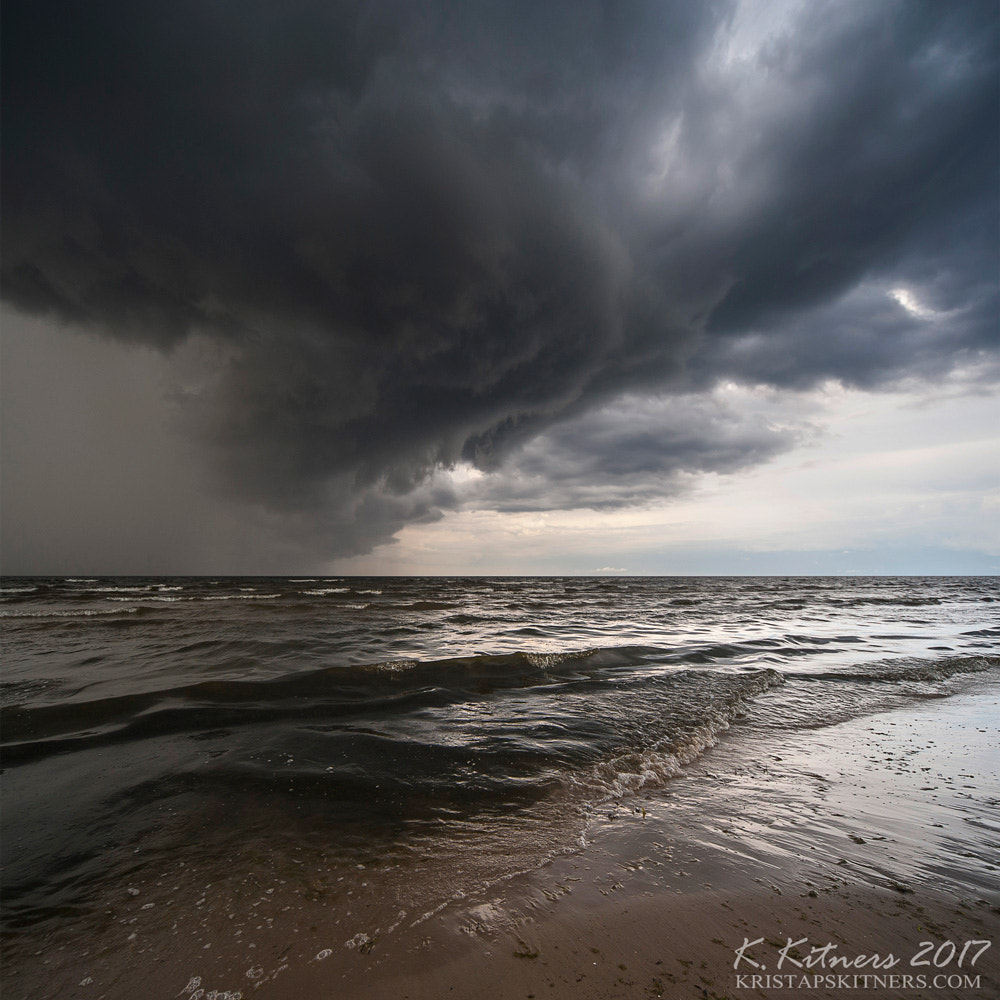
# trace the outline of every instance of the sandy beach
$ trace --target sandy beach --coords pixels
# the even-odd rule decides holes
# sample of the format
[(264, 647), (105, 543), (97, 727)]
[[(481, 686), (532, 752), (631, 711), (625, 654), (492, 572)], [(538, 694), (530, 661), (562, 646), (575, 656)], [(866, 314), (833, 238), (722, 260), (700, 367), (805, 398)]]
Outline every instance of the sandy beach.
[[(511, 997), (753, 997), (802, 996), (997, 997), (1000, 984), (1000, 884), (998, 861), (997, 693), (985, 691), (801, 734), (760, 739), (756, 758), (738, 765), (725, 741), (665, 793), (610, 809), (588, 848), (512, 885), (498, 898), (440, 918), (406, 949), (337, 962), (326, 978), (319, 962), (274, 985), (268, 996), (455, 998)], [(703, 795), (689, 796), (693, 779), (720, 775), (715, 808), (706, 811)]]
[[(456, 898), (433, 914), (357, 930), (366, 901), (353, 911), (285, 880), (266, 887), (261, 879), (252, 914), (264, 915), (251, 934), (223, 898), (233, 889), (222, 884), (196, 901), (193, 881), (172, 896), (178, 920), (153, 925), (145, 889), (108, 911), (107, 923), (87, 946), (68, 937), (8, 974), (9, 997), (82, 997), (295, 998), (403, 998), (409, 1000), (509, 998), (754, 997), (996, 997), (1000, 980), (1000, 905), (997, 747), (1000, 691), (981, 680), (975, 690), (821, 728), (787, 732), (760, 723), (736, 740), (727, 736), (660, 792), (609, 804), (591, 823), (585, 847), (473, 897)], [(366, 920), (376, 920), (378, 899), (371, 899)]]

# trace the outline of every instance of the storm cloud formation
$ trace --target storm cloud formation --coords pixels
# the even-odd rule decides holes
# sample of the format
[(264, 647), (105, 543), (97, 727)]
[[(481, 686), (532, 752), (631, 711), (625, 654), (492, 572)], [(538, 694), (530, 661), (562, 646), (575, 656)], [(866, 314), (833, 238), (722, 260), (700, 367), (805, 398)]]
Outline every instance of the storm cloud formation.
[(309, 525), (332, 555), (367, 551), (410, 522), (435, 518), (465, 497), (433, 473), (465, 461), (488, 474), (469, 494), (502, 510), (632, 503), (675, 488), (684, 474), (737, 469), (788, 448), (795, 436), (782, 426), (735, 426), (704, 394), (723, 381), (803, 389), (829, 378), (871, 388), (909, 377), (934, 378), (957, 368), (996, 377), (998, 298), (997, 206), (1000, 27), (996, 3), (564, 3), (161, 2), (87, 4), (10, 0), (3, 6), (3, 296), (15, 307), (160, 348), (174, 358), (178, 417), (212, 457), (220, 488)]

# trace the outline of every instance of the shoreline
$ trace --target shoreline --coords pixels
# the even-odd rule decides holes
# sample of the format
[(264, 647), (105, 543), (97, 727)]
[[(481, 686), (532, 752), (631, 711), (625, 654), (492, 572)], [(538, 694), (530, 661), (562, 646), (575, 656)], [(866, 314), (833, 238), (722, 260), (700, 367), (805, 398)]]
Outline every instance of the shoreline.
[[(430, 935), (374, 960), (323, 978), (318, 968), (265, 994), (277, 998), (303, 996), (478, 1000), (485, 997), (566, 998), (844, 996), (994, 998), (1000, 994), (1000, 831), (995, 747), (1000, 723), (1000, 690), (984, 683), (976, 694), (961, 694), (793, 735), (776, 733), (756, 739), (757, 760), (735, 764), (746, 746), (723, 742), (662, 791), (627, 803), (598, 824), (587, 847), (511, 884), (495, 898), (467, 905), (463, 918), (443, 916)], [(714, 776), (720, 786), (714, 808), (708, 809), (698, 780)], [(972, 767), (993, 765), (971, 780)]]
[[(755, 997), (807, 996), (996, 997), (1000, 991), (1000, 788), (995, 749), (1000, 741), (1000, 687), (983, 679), (967, 691), (817, 729), (788, 731), (740, 721), (740, 740), (724, 738), (661, 790), (609, 805), (591, 820), (586, 846), (480, 894), (452, 901), (431, 916), (376, 932), (348, 934), (330, 903), (302, 898), (293, 887), (279, 889), (265, 929), (246, 948), (234, 949), (221, 912), (188, 935), (184, 923), (157, 939), (128, 937), (109, 924), (106, 939), (40, 955), (37, 969), (4, 972), (6, 996), (120, 998), (143, 994), (204, 1000), (384, 997), (411, 1000), (510, 998)], [(831, 969), (828, 958), (854, 961), (874, 954), (897, 961), (878, 975), (979, 975), (978, 985), (880, 980), (877, 988), (813, 981), (810, 987), (751, 977), (793, 973), (872, 975), (872, 963)], [(795, 967), (814, 948), (830, 945), (825, 959), (811, 969)], [(933, 941), (930, 966), (913, 966), (924, 941)], [(807, 939), (777, 967), (782, 945)], [(991, 947), (969, 946), (960, 970), (957, 956), (968, 941), (989, 941)], [(117, 923), (141, 928), (138, 898), (134, 915)], [(754, 941), (736, 970), (737, 948)]]

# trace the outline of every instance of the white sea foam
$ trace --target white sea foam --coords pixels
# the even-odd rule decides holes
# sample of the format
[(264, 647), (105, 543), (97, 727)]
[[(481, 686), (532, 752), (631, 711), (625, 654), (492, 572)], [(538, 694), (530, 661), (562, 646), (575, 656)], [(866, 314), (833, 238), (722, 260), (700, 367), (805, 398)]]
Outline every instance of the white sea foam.
[(571, 660), (584, 659), (594, 654), (597, 650), (591, 649), (554, 653), (526, 653), (525, 658), (531, 665), (542, 670), (549, 669)]
[(322, 596), (339, 593), (348, 593), (352, 589), (348, 587), (332, 587), (330, 588), (311, 589), (300, 592), (303, 594), (313, 596)]
[(177, 602), (193, 600), (194, 598), (175, 596), (152, 594), (138, 598), (133, 596), (125, 597), (108, 597), (104, 600), (116, 602), (132, 602), (139, 600), (146, 602)]
[(143, 586), (102, 586), (89, 588), (87, 592), (102, 593), (142, 593), (151, 591), (153, 588), (150, 584)]
[(65, 610), (48, 610), (26, 611), (0, 610), (0, 617), (5, 618), (62, 618), (95, 617), (114, 615), (126, 613), (134, 613), (138, 611), (138, 607), (95, 610), (91, 609)]
[(366, 665), (360, 668), (372, 672), (387, 672), (394, 673), (412, 669), (417, 665), (417, 662), (412, 660), (394, 660)]
[(642, 791), (661, 788), (682, 773), (684, 766), (691, 763), (707, 750), (716, 745), (721, 735), (729, 726), (724, 720), (717, 720), (716, 724), (699, 727), (687, 735), (682, 745), (670, 748), (650, 749), (623, 754), (581, 772), (567, 771), (563, 778), (565, 784), (578, 792), (583, 792), (587, 801), (596, 805), (636, 794)]
[(197, 600), (210, 601), (249, 600), (259, 599), (262, 600), (267, 600), (279, 598), (281, 594), (270, 594), (240, 593), (242, 594), (218, 595), (210, 595), (199, 598)]

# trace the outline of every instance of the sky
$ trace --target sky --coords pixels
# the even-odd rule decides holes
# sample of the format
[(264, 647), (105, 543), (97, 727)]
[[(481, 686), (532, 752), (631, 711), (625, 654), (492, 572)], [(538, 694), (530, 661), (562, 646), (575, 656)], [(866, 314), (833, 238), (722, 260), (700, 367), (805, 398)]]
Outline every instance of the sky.
[(0, 259), (0, 566), (5, 574), (878, 574), (994, 574), (1000, 571), (1000, 12), (994, 0), (547, 2), (160, 0), (90, 4), (9, 0), (2, 6), (2, 237)]

